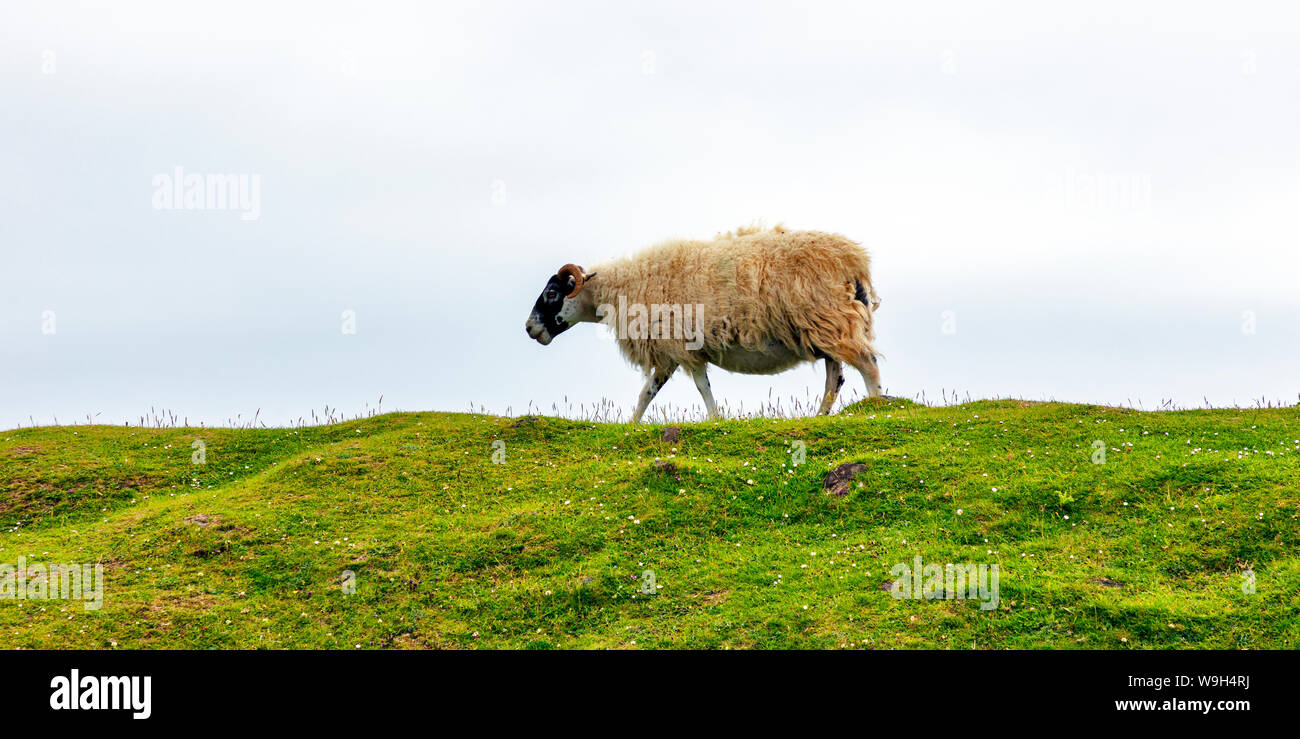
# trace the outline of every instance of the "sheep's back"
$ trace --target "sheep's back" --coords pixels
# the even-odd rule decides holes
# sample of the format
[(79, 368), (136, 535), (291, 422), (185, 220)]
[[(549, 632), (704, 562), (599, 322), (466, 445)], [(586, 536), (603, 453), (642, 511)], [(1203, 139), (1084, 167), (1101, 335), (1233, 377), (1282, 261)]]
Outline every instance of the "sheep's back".
[(810, 231), (791, 232), (775, 229), (767, 231), (723, 235), (711, 241), (678, 240), (661, 243), (636, 255), (596, 269), (609, 275), (601, 301), (615, 303), (614, 294), (625, 295), (629, 302), (704, 306), (705, 348), (692, 353), (680, 341), (654, 342), (654, 348), (637, 346), (638, 342), (619, 342), (632, 362), (645, 366), (649, 353), (658, 361), (668, 356), (683, 364), (698, 364), (710, 354), (736, 345), (759, 351), (774, 340), (812, 360), (815, 349), (808, 336), (829, 311), (853, 310), (855, 281), (869, 281), (869, 257), (860, 245), (842, 236)]

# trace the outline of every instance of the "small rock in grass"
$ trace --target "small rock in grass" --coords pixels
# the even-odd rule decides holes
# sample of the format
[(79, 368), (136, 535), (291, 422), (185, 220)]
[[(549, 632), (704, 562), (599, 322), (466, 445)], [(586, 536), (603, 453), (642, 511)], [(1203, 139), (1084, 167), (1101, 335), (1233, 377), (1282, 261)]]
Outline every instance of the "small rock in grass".
[(662, 440), (671, 443), (676, 443), (681, 437), (681, 429), (674, 426), (666, 427), (662, 432)]
[(824, 481), (823, 486), (827, 491), (836, 496), (843, 496), (849, 492), (850, 484), (855, 477), (866, 469), (866, 465), (862, 463), (845, 463), (828, 473)]

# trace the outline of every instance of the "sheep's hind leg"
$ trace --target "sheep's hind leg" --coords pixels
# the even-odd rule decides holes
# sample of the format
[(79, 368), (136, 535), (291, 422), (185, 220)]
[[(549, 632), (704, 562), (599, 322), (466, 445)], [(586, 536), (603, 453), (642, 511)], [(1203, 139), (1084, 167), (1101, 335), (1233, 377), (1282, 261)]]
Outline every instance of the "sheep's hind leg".
[(826, 380), (824, 396), (818, 414), (821, 415), (828, 415), (837, 397), (844, 380), (841, 362), (826, 356), (825, 360)]
[(646, 379), (639, 396), (637, 404), (632, 417), (632, 423), (640, 423), (643, 415), (649, 404), (676, 370), (678, 366), (674, 365), (666, 370), (655, 368), (646, 373)]
[(712, 394), (710, 385), (707, 376), (707, 365), (703, 365), (696, 369), (689, 370), (705, 404), (709, 420), (718, 418), (717, 408)]
[(862, 374), (870, 397), (881, 397), (882, 391), (877, 357), (869, 352), (862, 352), (849, 362)]

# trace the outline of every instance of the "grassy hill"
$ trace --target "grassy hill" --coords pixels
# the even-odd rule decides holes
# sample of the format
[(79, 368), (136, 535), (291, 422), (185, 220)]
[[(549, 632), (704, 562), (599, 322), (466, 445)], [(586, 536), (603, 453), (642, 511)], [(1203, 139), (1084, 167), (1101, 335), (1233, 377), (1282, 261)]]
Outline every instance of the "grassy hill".
[[(106, 583), (103, 609), (88, 612), (76, 601), (0, 600), (0, 648), (1187, 648), (1296, 648), (1300, 640), (1300, 409), (1141, 412), (1096, 406), (1000, 401), (931, 408), (894, 400), (858, 403), (836, 417), (682, 424), (680, 440), (664, 441), (661, 427), (446, 413), (396, 413), (322, 427), (260, 430), (78, 426), (0, 431), (0, 563), (103, 563)], [(985, 611), (976, 600), (893, 598), (891, 568), (919, 556), (927, 563), (998, 564), (999, 606)], [(821, 485), (828, 471), (847, 461), (866, 463), (845, 496), (831, 495)], [(195, 440), (206, 443), (206, 464), (193, 464)], [(355, 573), (355, 593), (345, 593), (346, 569)], [(1247, 568), (1255, 574), (1254, 593), (1243, 587)]]

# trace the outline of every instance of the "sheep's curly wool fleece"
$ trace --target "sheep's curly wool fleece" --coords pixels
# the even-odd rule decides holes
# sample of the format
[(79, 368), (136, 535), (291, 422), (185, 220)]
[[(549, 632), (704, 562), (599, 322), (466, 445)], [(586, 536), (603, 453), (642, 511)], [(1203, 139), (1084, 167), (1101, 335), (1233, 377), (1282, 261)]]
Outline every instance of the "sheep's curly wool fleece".
[[(843, 236), (812, 231), (789, 231), (779, 225), (771, 229), (743, 228), (716, 236), (713, 240), (669, 240), (634, 255), (593, 266), (595, 276), (585, 288), (594, 304), (618, 305), (620, 296), (629, 304), (703, 305), (704, 347), (691, 349), (684, 338), (641, 340), (619, 337), (618, 344), (629, 361), (642, 368), (703, 367), (718, 351), (737, 345), (747, 350), (764, 351), (771, 342), (779, 342), (804, 359), (815, 360), (817, 351), (839, 358), (856, 356), (873, 341), (872, 312), (880, 302), (871, 284), (869, 255), (859, 244)], [(871, 306), (858, 299), (860, 285)]]

